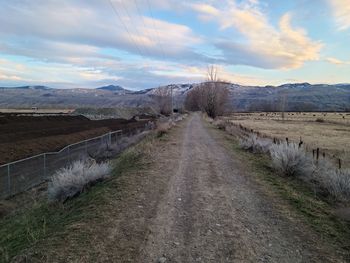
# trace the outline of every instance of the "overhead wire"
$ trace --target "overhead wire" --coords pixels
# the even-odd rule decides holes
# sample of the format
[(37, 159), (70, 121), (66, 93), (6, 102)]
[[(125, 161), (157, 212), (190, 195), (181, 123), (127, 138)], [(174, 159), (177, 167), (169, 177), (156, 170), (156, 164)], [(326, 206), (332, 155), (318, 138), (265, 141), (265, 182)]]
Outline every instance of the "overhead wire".
[(130, 31), (124, 22), (121, 16), (115, 7), (112, 2), (112, 0), (108, 0), (109, 3), (112, 8), (112, 9), (120, 21), (123, 26), (129, 37), (131, 42), (135, 47), (140, 56), (143, 57), (144, 55), (139, 47), (137, 43), (137, 41), (135, 41)]
[[(132, 18), (127, 8), (124, 4), (123, 0), (121, 2), (121, 6), (124, 10), (129, 19), (131, 24), (132, 24), (135, 29), (136, 34), (141, 37), (141, 41), (144, 42), (142, 38), (142, 36), (139, 31), (137, 27), (133, 22)], [(147, 48), (145, 44), (143, 47), (143, 48), (147, 56), (148, 55), (149, 57), (149, 53)]]
[(159, 31), (155, 24), (155, 18), (153, 14), (149, 0), (145, 0), (147, 1), (148, 8), (152, 19), (154, 30), (156, 32), (156, 36), (158, 40), (159, 45), (161, 52), (161, 54), (163, 57), (165, 61), (166, 57), (162, 43), (160, 40), (160, 36)]

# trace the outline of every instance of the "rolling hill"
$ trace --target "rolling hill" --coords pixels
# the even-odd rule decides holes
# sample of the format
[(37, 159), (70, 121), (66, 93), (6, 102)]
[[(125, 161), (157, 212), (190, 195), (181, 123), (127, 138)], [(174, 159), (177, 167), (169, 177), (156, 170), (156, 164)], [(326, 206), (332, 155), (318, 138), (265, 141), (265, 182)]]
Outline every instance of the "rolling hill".
[[(137, 91), (131, 91), (119, 86), (113, 85), (106, 86), (93, 89), (55, 89), (43, 86), (25, 86), (9, 88), (7, 87), (0, 87), (0, 107), (4, 108), (49, 107), (47, 108), (68, 107), (72, 108), (85, 107), (147, 107), (153, 105), (153, 97), (157, 94), (156, 89), (173, 89), (173, 94), (176, 107), (181, 107), (187, 93), (200, 84), (172, 84), (162, 87)], [(350, 84), (338, 84), (334, 85), (318, 84), (314, 85), (307, 83), (298, 83), (296, 84), (286, 84), (278, 86), (245, 86), (234, 84), (226, 84), (230, 92), (230, 106), (237, 111), (257, 110), (278, 110), (279, 105), (282, 97), (286, 99), (286, 110), (295, 111), (301, 110), (308, 111), (350, 111)]]

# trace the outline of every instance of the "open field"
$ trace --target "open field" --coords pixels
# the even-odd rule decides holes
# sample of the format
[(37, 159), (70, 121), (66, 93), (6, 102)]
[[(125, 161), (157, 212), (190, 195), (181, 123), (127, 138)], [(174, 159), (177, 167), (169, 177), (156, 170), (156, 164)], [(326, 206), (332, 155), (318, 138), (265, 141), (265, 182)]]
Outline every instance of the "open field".
[(0, 113), (6, 113), (25, 114), (68, 114), (73, 112), (75, 110), (73, 109), (55, 109), (29, 108), (0, 108)]
[(128, 120), (120, 119), (110, 119), (94, 121), (82, 116), (15, 116), (11, 114), (0, 114), (0, 164), (1, 164), (49, 151), (56, 151), (69, 144), (104, 134), (114, 130), (125, 129), (132, 129), (140, 127), (144, 125), (145, 121)]
[(257, 131), (266, 136), (273, 138), (283, 139), (287, 138), (291, 141), (299, 142), (300, 137), (309, 150), (313, 149), (320, 148), (321, 152), (325, 152), (327, 156), (334, 158), (339, 158), (343, 160), (344, 165), (349, 166), (350, 160), (350, 113), (285, 113), (284, 122), (281, 117), (281, 113), (236, 113), (227, 118), (233, 123), (240, 124), (245, 127)]

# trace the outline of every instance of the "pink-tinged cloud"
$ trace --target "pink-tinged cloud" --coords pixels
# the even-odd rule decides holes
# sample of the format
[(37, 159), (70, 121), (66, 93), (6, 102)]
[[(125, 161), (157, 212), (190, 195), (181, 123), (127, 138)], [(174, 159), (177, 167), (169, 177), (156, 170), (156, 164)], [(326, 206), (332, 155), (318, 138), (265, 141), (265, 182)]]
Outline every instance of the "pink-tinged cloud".
[(332, 8), (335, 19), (339, 30), (345, 30), (350, 28), (350, 1), (348, 0), (328, 0)]
[[(318, 41), (312, 40), (304, 29), (293, 27), (291, 21), (293, 16), (289, 13), (285, 13), (280, 19), (278, 28), (274, 27), (269, 21), (266, 15), (252, 2), (243, 6), (230, 2), (229, 5), (222, 7), (219, 15), (211, 13), (213, 19), (219, 23), (222, 30), (224, 30), (232, 28), (236, 30), (244, 37), (244, 41), (236, 42), (235, 39), (227, 39), (224, 41), (218, 41), (217, 47), (221, 48), (224, 54), (228, 59), (227, 63), (232, 64), (245, 64), (265, 68), (288, 69), (298, 68), (308, 61), (314, 61), (319, 59), (322, 43)], [(202, 13), (207, 9), (197, 7), (195, 10)], [(207, 11), (205, 15), (209, 15)]]

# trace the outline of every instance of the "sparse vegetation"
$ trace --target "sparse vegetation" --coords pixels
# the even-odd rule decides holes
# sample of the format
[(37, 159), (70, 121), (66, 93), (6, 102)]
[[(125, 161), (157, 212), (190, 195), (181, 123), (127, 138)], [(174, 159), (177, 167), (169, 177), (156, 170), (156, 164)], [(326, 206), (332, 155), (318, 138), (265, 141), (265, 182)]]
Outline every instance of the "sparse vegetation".
[(270, 141), (272, 140), (259, 138), (258, 137), (256, 134), (250, 134), (249, 136), (243, 139), (240, 139), (240, 146), (244, 149), (250, 151), (254, 153), (268, 153), (272, 142)]
[(168, 119), (159, 120), (156, 126), (156, 133), (157, 137), (161, 137), (166, 134), (167, 134), (170, 129), (177, 124), (175, 123), (181, 121), (187, 117), (187, 114), (177, 114), (172, 116)]
[[(253, 129), (255, 131), (266, 137), (275, 138), (281, 140), (288, 138), (290, 142), (298, 143), (303, 140), (303, 145), (310, 153), (314, 149), (320, 148), (320, 157), (325, 153), (326, 159), (332, 158), (336, 162), (338, 157), (341, 159), (343, 168), (350, 168), (350, 120), (347, 115), (334, 112), (330, 113), (285, 112), (285, 120), (283, 123), (280, 118), (280, 113), (270, 112), (262, 113), (235, 113), (224, 119), (236, 125), (241, 125), (249, 130)], [(319, 118), (324, 120), (324, 122), (314, 121)]]
[[(124, 136), (120, 138), (117, 142), (110, 145), (106, 145), (106, 147), (102, 147), (98, 150), (95, 152), (90, 153), (89, 156), (98, 162), (98, 163), (103, 162), (112, 158), (113, 158), (122, 151), (128, 147), (138, 142), (146, 136), (149, 132), (150, 131), (146, 131), (142, 132), (138, 132), (134, 135), (130, 136)], [(150, 127), (150, 129), (153, 129), (153, 127)], [(153, 122), (152, 125), (153, 126)]]
[(292, 143), (282, 143), (280, 144), (272, 144), (270, 147), (270, 154), (274, 168), (278, 171), (285, 176), (290, 176), (309, 177), (312, 173), (314, 169), (312, 161), (307, 154), (303, 148), (298, 146), (298, 144)]
[(111, 167), (108, 162), (102, 163), (97, 163), (91, 159), (90, 160), (80, 161), (76, 161), (70, 166), (66, 168), (60, 169), (52, 178), (49, 183), (48, 188), (48, 196), (50, 200), (55, 201), (65, 201), (68, 199), (78, 195), (90, 186), (107, 178), (111, 175)]
[[(322, 160), (322, 162), (314, 161), (310, 153), (306, 152), (304, 147), (300, 144), (284, 142), (282, 143), (275, 143), (269, 138), (262, 138), (254, 133), (249, 133), (248, 136), (244, 136), (239, 139), (239, 144), (242, 149), (255, 153), (264, 153), (269, 154), (272, 166), (280, 175), (287, 177), (297, 177), (315, 190), (313, 191), (324, 192), (338, 200), (350, 200), (350, 169), (337, 169), (334, 164), (326, 160)], [(233, 128), (235, 127), (228, 122), (219, 120), (212, 122), (219, 129), (227, 131), (229, 134), (238, 136), (238, 130)]]
[(160, 123), (158, 124), (156, 129), (157, 135), (157, 137), (161, 137), (167, 133), (170, 128), (171, 128), (172, 124), (172, 123), (168, 121), (166, 122)]
[(159, 110), (159, 112), (160, 114), (168, 116), (169, 115), (172, 113), (172, 99), (171, 88), (167, 87), (163, 87), (156, 89), (154, 94), (153, 97), (156, 104)]
[[(47, 255), (47, 250), (55, 251), (59, 245), (66, 246), (66, 237), (72, 232), (72, 228), (81, 233), (82, 238), (75, 240), (74, 244), (75, 248), (69, 247), (79, 253), (89, 253), (84, 247), (88, 241), (88, 235), (91, 227), (101, 222), (105, 222), (108, 212), (112, 211), (118, 197), (119, 181), (120, 177), (132, 171), (136, 171), (146, 164), (142, 161), (145, 153), (153, 143), (153, 136), (150, 135), (136, 146), (126, 150), (115, 160), (110, 165), (112, 168), (109, 179), (97, 184), (88, 191), (84, 191), (76, 198), (69, 199), (64, 203), (57, 202), (49, 203), (45, 200), (39, 200), (29, 208), (21, 209), (15, 213), (12, 213), (0, 219), (0, 262), (28, 260), (34, 260), (42, 261)], [(35, 254), (30, 253), (34, 247), (43, 253)]]
[[(244, 161), (246, 166), (253, 169), (256, 180), (265, 185), (268, 193), (273, 199), (280, 198), (288, 204), (286, 208), (285, 203), (279, 208), (281, 213), (285, 213), (289, 218), (292, 215), (291, 210), (295, 211), (297, 215), (309, 225), (325, 239), (339, 248), (343, 248), (348, 252), (350, 239), (350, 223), (340, 218), (334, 214), (334, 200), (328, 196), (322, 195), (315, 195), (315, 189), (304, 182), (302, 177), (296, 177), (276, 176), (275, 170), (271, 168), (271, 157), (267, 154), (257, 154), (244, 150), (240, 145), (238, 138), (234, 136), (224, 136), (225, 146), (237, 154), (237, 158)], [(320, 175), (315, 174), (314, 178)]]
[(227, 124), (224, 120), (216, 119), (217, 120), (212, 120), (212, 123), (217, 127), (222, 130), (225, 130), (227, 125)]
[(345, 201), (350, 199), (350, 169), (338, 169), (328, 162), (323, 162), (318, 165), (316, 172), (315, 179), (319, 183), (321, 188), (326, 190), (328, 194), (333, 195), (336, 199)]

